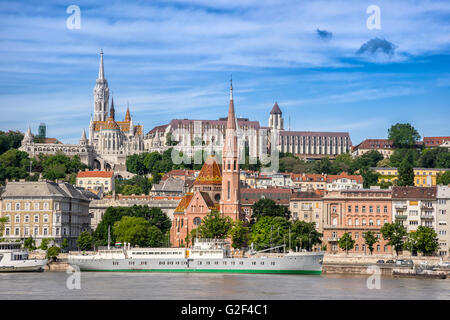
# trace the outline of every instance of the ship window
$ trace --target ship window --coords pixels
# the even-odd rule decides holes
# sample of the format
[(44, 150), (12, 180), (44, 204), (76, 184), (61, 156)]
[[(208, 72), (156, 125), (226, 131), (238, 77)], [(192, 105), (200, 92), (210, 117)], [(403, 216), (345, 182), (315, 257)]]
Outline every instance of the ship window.
[(264, 265), (264, 262), (259, 263), (262, 265)]
[(197, 264), (200, 265), (203, 263), (200, 261), (198, 261)]
[(218, 265), (220, 263), (217, 261), (215, 261), (215, 264)]
[(253, 260), (252, 265), (256, 265), (256, 262), (254, 261)]
[(239, 264), (242, 265), (243, 265), (243, 261), (240, 261)]
[(228, 263), (225, 261), (223, 261), (223, 264), (226, 265)]

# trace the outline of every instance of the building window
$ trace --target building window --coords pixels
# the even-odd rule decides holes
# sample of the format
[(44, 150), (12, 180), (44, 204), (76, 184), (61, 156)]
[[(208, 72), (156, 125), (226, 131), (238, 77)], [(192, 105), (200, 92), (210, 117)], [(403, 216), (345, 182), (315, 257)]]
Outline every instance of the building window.
[(15, 223), (20, 223), (20, 215), (15, 215)]
[(43, 234), (44, 236), (48, 235), (48, 229), (47, 228), (43, 228)]
[(49, 204), (50, 203), (46, 202), (44, 204), (44, 210), (49, 210)]
[(19, 228), (15, 228), (15, 236), (19, 236), (20, 232)]
[(373, 206), (369, 206), (369, 212), (372, 213), (373, 213)]
[(6, 203), (6, 210), (10, 211), (11, 209), (11, 203), (7, 202), (9, 203)]
[(348, 225), (352, 225), (352, 220), (350, 217), (348, 220)]
[(34, 203), (34, 210), (39, 210), (39, 203)]
[(8, 236), (10, 235), (10, 229), (8, 226), (5, 230), (5, 235)]
[(380, 213), (381, 211), (380, 207), (381, 206), (377, 205), (376, 210), (377, 213)]
[(25, 223), (29, 223), (30, 222), (30, 218), (29, 215), (25, 215), (24, 220)]
[(355, 219), (355, 225), (358, 226), (359, 224), (359, 219)]
[(351, 213), (352, 212), (351, 209), (352, 208), (349, 204), (348, 209), (348, 213)]
[(16, 203), (15, 208), (15, 210), (20, 210), (20, 203)]
[(43, 218), (43, 222), (46, 223), (48, 223), (48, 216), (46, 213)]
[(388, 207), (386, 206), (384, 206), (384, 213), (388, 213)]
[(366, 211), (366, 206), (363, 205), (362, 208), (362, 213), (365, 213)]
[(359, 207), (357, 204), (355, 207), (355, 213), (358, 213), (359, 211)]
[(366, 224), (366, 219), (362, 219), (362, 225), (365, 226)]

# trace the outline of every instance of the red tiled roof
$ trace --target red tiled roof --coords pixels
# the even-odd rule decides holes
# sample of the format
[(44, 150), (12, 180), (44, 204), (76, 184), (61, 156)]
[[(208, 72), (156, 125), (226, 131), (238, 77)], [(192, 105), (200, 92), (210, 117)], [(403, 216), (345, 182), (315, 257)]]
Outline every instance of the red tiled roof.
[(437, 189), (436, 187), (422, 187), (404, 186), (406, 187), (395, 186), (392, 190), (392, 199), (403, 199), (422, 200), (420, 199), (431, 200), (436, 199)]
[(90, 178), (88, 177), (95, 178), (95, 177), (102, 178), (112, 178), (114, 174), (114, 172), (110, 171), (81, 171), (77, 174), (77, 178)]
[(282, 114), (282, 113), (276, 101), (270, 113), (271, 114)]
[(327, 175), (326, 178), (328, 183), (332, 183), (334, 181), (338, 179), (346, 178), (352, 180), (356, 180), (357, 183), (363, 183), (363, 180), (362, 176), (358, 175), (350, 175), (345, 172), (340, 173), (342, 174), (336, 175)]
[(366, 139), (359, 144), (357, 145), (353, 148), (354, 150), (361, 149), (392, 149), (393, 147), (393, 143), (391, 140), (385, 139)]
[(428, 147), (429, 146), (438, 146), (442, 144), (446, 141), (450, 141), (450, 136), (445, 136), (443, 137), (424, 137), (423, 140), (424, 145)]

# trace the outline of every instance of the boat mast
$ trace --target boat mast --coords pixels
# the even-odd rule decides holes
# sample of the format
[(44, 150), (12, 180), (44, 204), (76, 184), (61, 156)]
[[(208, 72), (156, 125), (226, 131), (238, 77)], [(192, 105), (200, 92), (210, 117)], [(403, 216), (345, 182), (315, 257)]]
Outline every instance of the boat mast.
[(110, 225), (108, 225), (108, 250), (110, 250)]

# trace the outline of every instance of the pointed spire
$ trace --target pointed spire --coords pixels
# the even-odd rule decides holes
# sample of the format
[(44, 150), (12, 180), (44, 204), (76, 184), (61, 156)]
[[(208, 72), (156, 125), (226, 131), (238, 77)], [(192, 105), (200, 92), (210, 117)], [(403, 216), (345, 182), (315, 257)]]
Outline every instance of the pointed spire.
[(82, 135), (80, 141), (87, 141), (86, 133), (84, 129), (83, 130)]
[(236, 129), (236, 123), (234, 107), (233, 94), (232, 79), (230, 79), (230, 100), (228, 116), (227, 123), (227, 129)]
[(131, 121), (130, 110), (129, 112), (129, 108), (127, 105), (127, 109), (125, 117), (125, 121), (127, 122)]
[(101, 48), (100, 55), (100, 64), (99, 68), (98, 79), (103, 80), (104, 80), (104, 73), (103, 56), (103, 51)]
[(115, 119), (115, 111), (113, 98), (112, 96), (111, 103), (110, 112), (110, 116), (114, 121)]

